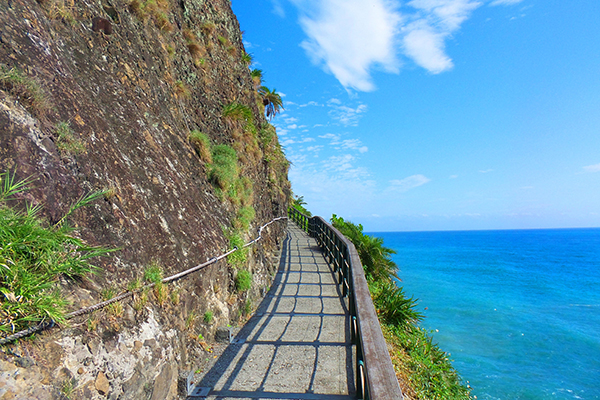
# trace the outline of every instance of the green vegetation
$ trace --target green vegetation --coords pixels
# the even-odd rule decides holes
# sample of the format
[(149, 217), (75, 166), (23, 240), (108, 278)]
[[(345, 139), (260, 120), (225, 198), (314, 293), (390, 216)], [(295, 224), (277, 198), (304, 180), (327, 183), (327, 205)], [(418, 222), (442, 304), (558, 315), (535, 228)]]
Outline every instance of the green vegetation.
[(280, 95), (276, 91), (275, 89), (271, 90), (265, 86), (261, 86), (258, 92), (262, 98), (263, 104), (265, 108), (265, 114), (267, 118), (272, 119), (272, 117), (279, 113), (281, 109), (284, 109), (282, 100)]
[(203, 319), (206, 324), (211, 324), (213, 320), (213, 312), (209, 310), (205, 312)]
[(60, 20), (70, 25), (75, 25), (76, 20), (72, 12), (72, 8), (65, 4), (65, 0), (51, 0), (49, 1), (45, 1), (50, 19)]
[(168, 16), (170, 13), (170, 6), (168, 0), (133, 0), (129, 2), (129, 9), (134, 14), (142, 21), (145, 21), (152, 16), (155, 26), (165, 33), (171, 32), (173, 30), (173, 26), (170, 22)]
[(257, 89), (260, 88), (262, 81), (263, 77), (262, 75), (263, 71), (260, 69), (253, 69), (250, 74), (253, 81), (254, 86), (255, 90), (259, 90)]
[(235, 281), (237, 291), (242, 292), (246, 291), (250, 289), (252, 284), (252, 274), (248, 271), (243, 269), (238, 272)]
[(212, 159), (211, 146), (210, 140), (207, 135), (197, 130), (193, 130), (188, 136), (188, 140), (191, 142), (202, 161), (208, 164), (212, 163)]
[(186, 319), (185, 326), (188, 330), (192, 328), (193, 327), (198, 316), (194, 310), (192, 310), (188, 315)]
[(246, 263), (248, 250), (247, 248), (243, 248), (244, 242), (241, 235), (240, 231), (233, 229), (225, 229), (224, 232), (225, 237), (229, 240), (229, 248), (232, 249), (237, 248), (238, 250), (228, 256), (228, 261), (234, 268), (238, 268), (242, 266)]
[(163, 270), (157, 263), (153, 262), (145, 269), (144, 275), (144, 279), (149, 282), (154, 283), (153, 292), (158, 303), (158, 304), (162, 306), (168, 298), (168, 294), (167, 287), (162, 283), (163, 277)]
[(249, 299), (247, 299), (242, 310), (242, 314), (246, 316), (251, 314), (252, 310), (252, 301)]
[[(115, 317), (121, 317), (124, 311), (122, 304), (119, 302), (110, 303), (106, 308), (109, 314)], [(102, 297), (103, 301), (109, 300), (115, 297), (116, 292), (113, 288), (109, 288), (102, 291)]]
[(234, 227), (241, 230), (246, 231), (249, 229), (250, 223), (254, 220), (255, 216), (255, 209), (251, 206), (246, 206), (238, 210), (236, 218), (234, 221)]
[(77, 382), (75, 378), (66, 378), (62, 383), (60, 389), (61, 396), (67, 399), (71, 399), (74, 393), (75, 389), (77, 385)]
[(253, 61), (253, 57), (251, 54), (244, 52), (241, 58), (242, 62), (248, 66), (250, 66), (251, 65)]
[(173, 85), (173, 89), (175, 93), (178, 97), (185, 98), (189, 98), (191, 94), (191, 93), (188, 87), (185, 83), (180, 80), (177, 80)]
[(209, 180), (219, 188), (222, 190), (228, 190), (239, 176), (239, 168), (237, 164), (237, 155), (234, 149), (226, 145), (217, 145), (212, 148), (212, 163), (209, 170)]
[(7, 204), (15, 199), (15, 195), (25, 191), (30, 181), (26, 180), (17, 182), (9, 173), (0, 174), (0, 299), (0, 332), (5, 334), (20, 330), (41, 322), (52, 321), (60, 324), (65, 322), (65, 314), (68, 303), (60, 292), (58, 282), (62, 278), (72, 282), (94, 272), (97, 268), (89, 262), (95, 257), (105, 255), (111, 251), (105, 248), (88, 246), (80, 239), (73, 236), (74, 229), (69, 226), (67, 219), (75, 210), (89, 204), (103, 196), (103, 192), (92, 193), (79, 199), (60, 220), (56, 225), (48, 225), (38, 216), (42, 206), (28, 206), (22, 211), (11, 207)]
[[(305, 215), (309, 217), (312, 217), (312, 213), (303, 206), (307, 204), (304, 200), (304, 196), (296, 196), (292, 202), (292, 207), (294, 208)], [(335, 214), (334, 217), (335, 219)]]
[(144, 279), (149, 282), (155, 284), (162, 283), (163, 276), (163, 272), (159, 265), (153, 262), (145, 269), (144, 274)]
[(247, 122), (253, 122), (253, 116), (252, 112), (250, 108), (244, 105), (234, 102), (223, 107), (223, 116), (230, 119), (235, 120), (243, 120)]
[(188, 50), (194, 59), (200, 59), (204, 54), (204, 50), (202, 46), (198, 42), (198, 40), (194, 32), (189, 29), (185, 29), (183, 32), (184, 39), (185, 39)]
[(223, 36), (218, 36), (218, 40), (221, 45), (225, 47), (230, 45), (230, 43), (228, 39)]
[[(417, 399), (437, 400), (454, 399), (470, 399), (469, 389), (462, 384), (456, 371), (452, 366), (446, 353), (437, 346), (427, 332), (416, 325), (424, 318), (422, 314), (415, 309), (416, 299), (407, 298), (402, 289), (395, 283), (397, 266), (391, 259), (392, 250), (383, 246), (383, 240), (364, 234), (362, 225), (356, 225), (333, 214), (331, 224), (336, 228), (354, 244), (361, 259), (373, 301), (386, 339), (392, 348), (391, 356), (397, 374), (402, 377), (402, 381), (408, 382)], [(302, 200), (300, 206), (305, 204)]]
[(79, 154), (85, 151), (85, 146), (82, 141), (76, 138), (73, 131), (70, 126), (69, 122), (60, 121), (56, 126), (55, 130), (57, 137), (56, 145), (59, 150), (70, 155)]
[(200, 27), (200, 29), (205, 35), (209, 36), (213, 34), (216, 28), (216, 26), (213, 22), (209, 21), (205, 21)]
[(10, 68), (0, 63), (0, 89), (9, 93), (18, 99), (18, 101), (31, 111), (42, 114), (50, 108), (50, 104), (45, 92), (40, 84), (34, 79), (25, 75), (19, 68)]

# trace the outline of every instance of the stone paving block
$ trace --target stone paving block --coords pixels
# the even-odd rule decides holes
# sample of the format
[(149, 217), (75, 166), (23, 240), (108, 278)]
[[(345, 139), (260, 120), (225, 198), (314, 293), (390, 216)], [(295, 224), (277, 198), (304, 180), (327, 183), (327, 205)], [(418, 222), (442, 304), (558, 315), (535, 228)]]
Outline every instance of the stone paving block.
[(273, 286), (252, 317), (217, 361), (212, 369), (196, 380), (198, 388), (204, 388), (204, 399), (264, 399), (345, 400), (355, 398), (355, 373), (354, 369), (355, 349), (350, 340), (347, 299), (340, 297), (340, 290), (331, 266), (325, 260), (315, 241), (290, 222), (282, 256), (283, 264), (275, 278)]

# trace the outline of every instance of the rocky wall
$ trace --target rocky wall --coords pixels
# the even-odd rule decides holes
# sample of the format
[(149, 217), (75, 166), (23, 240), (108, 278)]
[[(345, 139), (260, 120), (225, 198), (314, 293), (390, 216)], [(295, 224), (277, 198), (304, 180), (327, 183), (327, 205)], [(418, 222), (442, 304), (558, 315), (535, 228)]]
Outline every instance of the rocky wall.
[[(207, 165), (187, 138), (191, 130), (200, 130), (215, 144), (230, 144), (239, 150), (241, 174), (252, 181), (255, 218), (244, 239), (253, 238), (257, 227), (285, 213), (290, 192), (285, 169), (275, 170), (260, 139), (258, 150), (240, 142), (240, 124), (223, 117), (223, 107), (234, 102), (250, 107), (256, 125), (266, 124), (244, 56), (240, 28), (227, 0), (145, 0), (5, 0), (0, 3), (0, 63), (5, 71), (15, 68), (41, 88), (44, 97), (35, 101), (5, 85), (0, 88), (0, 172), (11, 171), (19, 179), (34, 179), (15, 207), (42, 204), (42, 217), (55, 224), (83, 194), (108, 189), (106, 196), (91, 206), (77, 211), (71, 219), (79, 235), (90, 244), (120, 249), (107, 258), (96, 260), (100, 273), (81, 282), (57, 281), (75, 309), (98, 302), (104, 289), (122, 290), (152, 263), (162, 266), (165, 276), (192, 267), (229, 249), (224, 232), (235, 218), (236, 206), (219, 195), (207, 178)], [(266, 229), (265, 240), (251, 250), (247, 267), (253, 274), (252, 290), (239, 294), (234, 285), (235, 268), (223, 261), (169, 286), (167, 301), (159, 302), (152, 297), (140, 307), (127, 302), (118, 316), (104, 310), (72, 321), (68, 326), (52, 328), (31, 339), (3, 347), (0, 356), (0, 399), (17, 398), (70, 398), (161, 399), (177, 398), (177, 377), (192, 369), (207, 353), (208, 345), (217, 327), (242, 322), (250, 304), (256, 304), (268, 287), (276, 267), (278, 250), (286, 223), (279, 222)], [(60, 126), (69, 126), (72, 138), (60, 136)], [(213, 313), (210, 323), (203, 321), (205, 311)]]

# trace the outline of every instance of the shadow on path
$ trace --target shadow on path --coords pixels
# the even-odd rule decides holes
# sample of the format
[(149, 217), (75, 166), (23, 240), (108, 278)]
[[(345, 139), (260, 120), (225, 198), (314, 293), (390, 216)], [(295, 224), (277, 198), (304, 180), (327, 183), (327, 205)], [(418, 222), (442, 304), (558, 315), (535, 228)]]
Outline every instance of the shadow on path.
[(271, 288), (249, 321), (244, 326), (214, 365), (198, 382), (189, 399), (302, 399), (343, 400), (356, 398), (354, 382), (354, 348), (351, 343), (349, 314), (347, 300), (343, 298), (331, 266), (327, 263), (315, 241), (291, 222), (288, 226), (288, 234), (284, 242), (278, 271)]

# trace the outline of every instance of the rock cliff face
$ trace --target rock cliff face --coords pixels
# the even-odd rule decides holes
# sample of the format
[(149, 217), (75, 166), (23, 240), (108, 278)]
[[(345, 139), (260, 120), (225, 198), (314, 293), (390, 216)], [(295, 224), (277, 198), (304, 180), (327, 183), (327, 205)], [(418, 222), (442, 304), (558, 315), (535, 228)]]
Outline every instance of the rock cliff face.
[[(78, 227), (77, 234), (90, 244), (118, 248), (110, 257), (94, 261), (101, 273), (81, 282), (57, 281), (75, 309), (100, 301), (105, 288), (122, 291), (152, 263), (160, 266), (167, 275), (192, 267), (229, 249), (226, 231), (234, 226), (241, 204), (209, 180), (209, 166), (200, 146), (189, 140), (190, 131), (202, 131), (214, 145), (227, 144), (237, 151), (240, 176), (245, 178), (246, 203), (257, 213), (243, 239), (254, 238), (257, 227), (284, 214), (290, 194), (287, 167), (272, 127), (267, 124), (249, 71), (238, 23), (227, 0), (7, 0), (0, 3), (0, 75), (17, 74), (21, 82), (4, 78), (0, 84), (0, 172), (12, 171), (18, 179), (35, 178), (22, 199), (24, 203), (43, 205), (42, 215), (51, 223), (57, 222), (80, 196), (93, 191), (107, 190), (103, 199), (76, 212), (70, 221)], [(70, 326), (50, 329), (29, 340), (5, 346), (0, 354), (0, 399), (48, 398), (177, 399), (177, 377), (197, 367), (198, 360), (208, 356), (198, 334), (210, 340), (217, 326), (238, 323), (270, 285), (285, 224), (280, 222), (266, 229), (265, 240), (251, 250), (245, 265), (234, 267), (222, 261), (168, 287), (169, 298), (161, 304), (152, 299), (136, 310), (127, 302), (120, 316), (104, 310), (71, 321)], [(252, 289), (244, 292), (236, 290), (234, 278), (240, 268), (252, 271)], [(224, 116), (224, 106), (240, 104), (251, 111), (252, 117)], [(202, 318), (208, 310), (213, 318)]]

